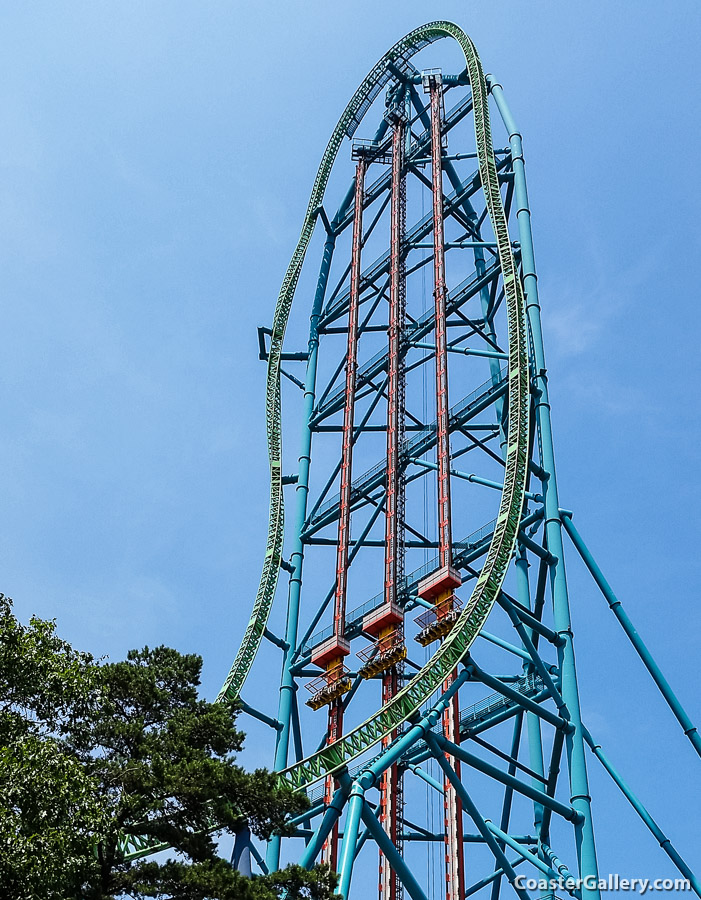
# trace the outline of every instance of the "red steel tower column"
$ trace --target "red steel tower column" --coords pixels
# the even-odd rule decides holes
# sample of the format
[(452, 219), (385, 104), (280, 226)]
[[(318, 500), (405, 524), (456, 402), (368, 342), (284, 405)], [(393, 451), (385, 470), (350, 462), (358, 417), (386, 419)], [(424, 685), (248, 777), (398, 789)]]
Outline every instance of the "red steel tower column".
[(352, 473), (353, 435), (357, 367), (358, 319), (361, 271), (362, 229), (365, 175), (368, 163), (362, 156), (358, 161), (356, 171), (355, 202), (352, 243), (347, 350), (345, 370), (345, 396), (342, 441), (342, 460), (340, 474), (340, 491), (334, 617), (334, 635), (340, 642), (344, 640), (348, 560), (350, 532), (351, 483)]
[(405, 421), (405, 370), (401, 344), (406, 308), (406, 291), (403, 250), (406, 198), (406, 186), (402, 171), (404, 135), (404, 123), (400, 120), (395, 126), (393, 136), (391, 199), (390, 299), (388, 341), (387, 461), (384, 598), (386, 604), (396, 604), (399, 587), (404, 574), (403, 530), (404, 510), (404, 481), (400, 457)]
[[(335, 698), (329, 705), (328, 728), (328, 743), (332, 743), (342, 735), (343, 723), (343, 700), (342, 695)], [(321, 861), (329, 866), (333, 872), (337, 870), (339, 833), (339, 824), (337, 820), (322, 848)], [(336, 785), (333, 777), (326, 777), (324, 791), (324, 801), (327, 806), (331, 803)]]
[[(446, 865), (446, 900), (463, 900), (465, 885), (463, 835), (463, 816), (462, 803), (453, 786), (446, 777), (444, 781), (444, 806)], [(459, 721), (460, 717), (458, 697), (456, 693), (452, 698), (448, 707), (443, 714), (443, 727), (445, 737), (456, 744), (460, 743)], [(460, 778), (461, 766), (460, 761), (446, 754), (448, 760)], [(458, 675), (455, 670), (444, 682), (444, 691), (450, 686)]]
[[(384, 772), (380, 784), (380, 823), (394, 845), (401, 852), (401, 826), (400, 819), (403, 807), (402, 792), (402, 783), (396, 763)], [(386, 857), (380, 852), (379, 879), (379, 892), (380, 900), (397, 900), (401, 895), (401, 883)], [(382, 683), (382, 704), (386, 703), (399, 691), (399, 665), (394, 665), (383, 674)], [(396, 729), (390, 736), (383, 739), (381, 748), (385, 749), (397, 735)]]
[[(356, 171), (354, 220), (353, 225), (347, 348), (345, 371), (345, 393), (340, 480), (339, 520), (338, 525), (333, 633), (329, 639), (313, 650), (312, 661), (325, 669), (326, 686), (321, 692), (323, 702), (328, 702), (328, 743), (338, 740), (343, 730), (343, 694), (350, 688), (343, 659), (349, 654), (349, 644), (345, 636), (345, 622), (349, 547), (354, 414), (356, 387), (359, 306), (361, 271), (362, 230), (365, 176), (368, 162), (364, 156), (359, 156)], [(338, 822), (322, 849), (322, 860), (336, 870), (338, 845)], [(335, 785), (333, 777), (327, 777), (325, 784), (325, 802), (331, 801)]]
[[(439, 569), (419, 585), (419, 595), (434, 602), (438, 621), (452, 622), (456, 616), (456, 600), (452, 591), (462, 582), (452, 563), (452, 539), (450, 477), (450, 455), (445, 262), (442, 175), (442, 81), (440, 72), (424, 73), (424, 84), (430, 92), (431, 121), (434, 251), (435, 344), (438, 511)], [(464, 872), (462, 806), (460, 799), (449, 781), (444, 778), (445, 848), (446, 874), (446, 900), (463, 900), (465, 887)], [(449, 740), (459, 743), (459, 702), (456, 694), (443, 715), (444, 734)], [(454, 671), (444, 683), (444, 689), (448, 688), (456, 676)], [(450, 762), (459, 775), (459, 761), (449, 757)]]
[(430, 82), (431, 123), (434, 244), (435, 351), (438, 488), (438, 518), (439, 562), (441, 569), (450, 567), (452, 562), (452, 542), (450, 480), (450, 461), (447, 350), (445, 261), (441, 150), (442, 146), (441, 131), (442, 85), (439, 76), (434, 76)]
[[(406, 205), (406, 187), (403, 165), (405, 130), (403, 118), (399, 113), (394, 126), (392, 152), (390, 266), (390, 299), (388, 341), (387, 462), (384, 597), (387, 623), (378, 633), (381, 647), (383, 639), (392, 646), (403, 645), (403, 622), (395, 620), (399, 611), (398, 594), (404, 574), (404, 523), (405, 487), (401, 456), (405, 419), (405, 370), (402, 352), (402, 338), (406, 309), (406, 290), (403, 251)], [(399, 822), (402, 808), (401, 785), (397, 767), (393, 765), (383, 774), (380, 785), (380, 822), (395, 846), (401, 847), (401, 830)], [(398, 900), (402, 886), (385, 856), (380, 854), (379, 892), (381, 900)], [(387, 703), (399, 690), (399, 661), (382, 672), (382, 704)], [(382, 741), (383, 749), (397, 736), (396, 731)]]

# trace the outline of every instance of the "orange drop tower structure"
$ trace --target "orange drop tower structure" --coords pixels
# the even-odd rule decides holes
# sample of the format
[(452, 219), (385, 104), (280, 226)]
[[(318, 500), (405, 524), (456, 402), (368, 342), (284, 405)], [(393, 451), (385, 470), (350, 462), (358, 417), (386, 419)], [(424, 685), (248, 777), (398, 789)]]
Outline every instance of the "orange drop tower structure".
[[(434, 259), (436, 424), (439, 568), (421, 581), (418, 586), (418, 597), (433, 604), (433, 608), (417, 619), (420, 629), (417, 639), (424, 646), (446, 635), (458, 617), (460, 605), (453, 591), (461, 585), (461, 577), (452, 564), (452, 535), (450, 481), (450, 461), (445, 260), (442, 175), (442, 150), (441, 127), (443, 103), (442, 74), (437, 70), (427, 70), (423, 76), (424, 90), (430, 95)], [(446, 867), (446, 900), (462, 900), (465, 891), (463, 841), (462, 804), (452, 784), (444, 778), (445, 859)], [(458, 745), (460, 741), (458, 696), (456, 692), (443, 715), (443, 729), (446, 739)], [(458, 675), (453, 671), (443, 684), (446, 691)], [(448, 756), (450, 764), (460, 775), (460, 761)]]
[[(404, 247), (406, 192), (404, 165), (405, 121), (403, 106), (397, 105), (388, 110), (387, 117), (393, 126), (392, 147), (390, 246), (390, 300), (388, 338), (387, 422), (384, 583), (384, 603), (363, 618), (363, 632), (376, 638), (376, 644), (358, 655), (366, 660), (361, 672), (366, 678), (382, 674), (382, 704), (386, 704), (399, 691), (402, 662), (407, 654), (404, 638), (403, 612), (398, 600), (404, 577), (404, 520), (405, 498), (404, 463), (401, 457), (404, 434), (405, 412), (405, 376), (403, 334), (405, 324), (406, 302)], [(383, 773), (380, 783), (380, 823), (395, 847), (401, 847), (402, 780), (394, 763)], [(387, 858), (380, 852), (379, 875), (379, 895), (382, 900), (397, 900), (401, 893), (401, 885)], [(395, 730), (382, 740), (383, 748), (387, 747), (399, 734)]]
[[(350, 650), (345, 631), (348, 561), (350, 536), (352, 467), (358, 343), (358, 315), (360, 291), (364, 193), (365, 177), (368, 163), (365, 155), (360, 154), (356, 165), (354, 218), (353, 223), (347, 350), (345, 369), (345, 394), (340, 477), (340, 490), (334, 607), (333, 633), (328, 639), (316, 647), (312, 654), (312, 662), (325, 670), (320, 687), (309, 704), (317, 707), (329, 705), (327, 743), (333, 743), (343, 734), (343, 695), (352, 687), (344, 661)], [(323, 847), (322, 858), (334, 871), (337, 867), (338, 827), (337, 822)], [(330, 805), (335, 787), (333, 776), (325, 779), (325, 802)]]

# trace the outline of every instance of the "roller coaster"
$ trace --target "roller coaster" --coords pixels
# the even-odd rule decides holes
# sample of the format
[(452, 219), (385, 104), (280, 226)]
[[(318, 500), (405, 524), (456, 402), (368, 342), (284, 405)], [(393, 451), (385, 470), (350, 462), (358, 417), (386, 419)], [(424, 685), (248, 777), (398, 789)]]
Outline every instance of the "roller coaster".
[[(498, 80), (485, 74), (473, 43), (457, 25), (439, 20), (416, 29), (397, 42), (371, 69), (342, 113), (321, 159), (298, 241), (282, 284), (271, 327), (259, 329), (260, 355), (267, 362), (266, 419), (270, 475), (270, 515), (262, 575), (248, 626), (218, 699), (232, 701), (269, 736), (272, 764), (282, 783), (309, 794), (311, 808), (292, 822), (293, 836), (271, 840), (264, 858), (244, 825), (236, 835), (232, 861), (243, 871), (271, 871), (292, 860), (308, 867), (322, 860), (338, 871), (341, 896), (459, 900), (480, 893), (497, 900), (502, 888), (529, 900), (520, 871), (549, 882), (536, 896), (552, 897), (554, 889), (582, 899), (600, 896), (586, 752), (590, 748), (691, 889), (701, 896), (697, 878), (581, 721), (563, 537), (567, 534), (698, 755), (701, 739), (581, 538), (570, 513), (559, 505), (538, 291), (522, 142)], [(286, 349), (285, 337), (298, 293), (312, 301), (306, 349)], [(283, 415), (300, 430), (296, 467), (286, 475), (282, 446)], [(272, 689), (267, 661), (271, 651), (282, 655), (280, 684)], [(489, 103), (503, 126), (503, 146), (494, 147)], [(303, 263), (316, 252), (319, 259), (316, 281), (303, 279)], [(291, 522), (284, 523), (285, 491), (295, 494)], [(436, 42), (456, 71), (436, 67)], [(124, 851), (133, 857), (150, 851), (135, 840)]]

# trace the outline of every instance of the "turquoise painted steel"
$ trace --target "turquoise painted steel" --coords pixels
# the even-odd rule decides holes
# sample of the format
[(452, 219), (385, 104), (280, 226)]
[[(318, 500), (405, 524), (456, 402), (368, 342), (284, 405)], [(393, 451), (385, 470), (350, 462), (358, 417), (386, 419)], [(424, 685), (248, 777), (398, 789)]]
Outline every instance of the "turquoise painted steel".
[(525, 651), (520, 649), (514, 645), (482, 629), (480, 633), (479, 637), (521, 658), (526, 662), (531, 662), (531, 657)]
[(491, 833), (486, 823), (458, 776), (449, 764), (442, 751), (448, 752), (447, 747), (455, 747), (443, 739), (439, 741), (437, 737), (431, 733), (427, 737), (427, 742), (439, 766), (458, 794), (465, 810), (475, 823), (478, 830), (490, 848), (496, 860), (507, 877), (517, 895), (524, 900), (530, 900), (529, 894), (516, 883), (516, 874), (501, 848)]
[[(507, 773), (512, 776), (516, 775), (523, 723), (524, 713), (520, 710), (514, 718), (510, 751), (508, 755), (510, 759)], [(500, 828), (505, 833), (509, 832), (513, 808), (514, 792), (512, 788), (507, 786), (504, 791), (500, 821)], [(497, 882), (493, 883), (491, 893), (491, 900), (499, 900), (503, 880), (499, 879)], [(501, 850), (505, 851), (506, 845), (502, 840), (497, 840)], [(495, 870), (499, 868), (499, 862), (495, 859)], [(512, 839), (517, 840), (512, 834)], [(484, 821), (489, 824), (488, 820)]]
[[(701, 740), (579, 537), (568, 513), (559, 509), (536, 276), (521, 141), (498, 84), (484, 77), (473, 43), (456, 24), (435, 21), (412, 31), (385, 54), (361, 83), (333, 131), (316, 176), (300, 236), (282, 286), (269, 335), (266, 417), (270, 471), (270, 517), (263, 571), (248, 627), (219, 699), (239, 700), (263, 637), (282, 652), (282, 672), (276, 715), (261, 711), (268, 698), (240, 708), (275, 731), (274, 765), (282, 783), (309, 792), (312, 808), (294, 819), (295, 836), (285, 857), (313, 867), (327, 838), (346, 815), (339, 867), (343, 900), (348, 900), (362, 845), (372, 839), (391, 863), (412, 900), (440, 900), (430, 884), (425, 892), (417, 854), (446, 840), (407, 818), (394, 846), (365, 795), (394, 764), (404, 780), (416, 776), (442, 795), (445, 786), (416, 765), (435, 756), (480, 832), (463, 836), (464, 845), (480, 844), (492, 850), (494, 871), (465, 890), (465, 898), (492, 884), (491, 900), (498, 900), (504, 876), (514, 882), (514, 868), (529, 861), (545, 875), (571, 871), (550, 848), (552, 815), (562, 817), (553, 831), (564, 859), (574, 836), (578, 878), (597, 873), (584, 743), (591, 740), (581, 723), (561, 530), (564, 526), (698, 753)], [(440, 159), (452, 190), (443, 200), (449, 258), (468, 262), (468, 276), (448, 293), (451, 363), (470, 382), (483, 365), (490, 378), (451, 409), (451, 431), (462, 446), (452, 448), (454, 458), (481, 447), (471, 458), (486, 465), (483, 475), (450, 470), (469, 496), (464, 509), (469, 518), (471, 496), (490, 502), (489, 492), (465, 486), (465, 480), (500, 492), (498, 517), (452, 545), (463, 578), (464, 610), (438, 650), (423, 666), (406, 660), (415, 673), (394, 697), (336, 742), (305, 733), (312, 715), (299, 705), (299, 679), (316, 676), (309, 659), (324, 632), (316, 632), (334, 591), (314, 597), (316, 547), (335, 544), (321, 530), (335, 521), (334, 473), (311, 477), (312, 440), (321, 459), (340, 427), (328, 418), (343, 407), (344, 394), (333, 379), (323, 388), (316, 384), (339, 360), (326, 358), (326, 334), (342, 334), (347, 301), (346, 275), (331, 287), (354, 211), (354, 180), (331, 222), (322, 203), (342, 140), (353, 135), (383, 87), (389, 84), (385, 107), (391, 118), (398, 95), (423, 79), (410, 60), (421, 49), (446, 37), (458, 43), (467, 67), (459, 76), (444, 75), (445, 88), (471, 85), (442, 117), (440, 142), (465, 116), (473, 115), (476, 152), (444, 154)], [(317, 223), (326, 230), (311, 311), (307, 350), (283, 352), (283, 341), (302, 264)], [(354, 540), (348, 563), (363, 548), (384, 546), (371, 531), (383, 511), (384, 459), (353, 482), (355, 511), (368, 519)], [(280, 380), (282, 373), (304, 389), (298, 419), (302, 427), (297, 473), (282, 477), (282, 430)], [(370, 419), (386, 388), (387, 355), (382, 350), (358, 367), (359, 399), (369, 397), (353, 437), (387, 429)], [(389, 254), (368, 265), (362, 275), (367, 313), (359, 329), (364, 338), (386, 330), (382, 301)], [(407, 174), (433, 190), (420, 165), (431, 160), (430, 131), (415, 133), (430, 122), (416, 91), (412, 91), (417, 114), (407, 129)], [(436, 465), (421, 457), (436, 447), (429, 412), (406, 429), (415, 432), (406, 443), (407, 483), (421, 479)], [(595, 744), (591, 746), (600, 760), (664, 850), (700, 897), (697, 878)], [(464, 780), (483, 779), (502, 797), (499, 827), (484, 818), (445, 755), (461, 760)], [(460, 712), (459, 745), (443, 739), (441, 717), (453, 695), (469, 681), (479, 700)], [(420, 350), (433, 350), (431, 319), (424, 315), (406, 328), (407, 369), (426, 364)], [(368, 715), (374, 685), (356, 676), (343, 702), (353, 723)], [(290, 574), (284, 639), (267, 628), (281, 568)], [(379, 201), (367, 232), (375, 243), (383, 227), (373, 231), (389, 202), (390, 179), (382, 174), (366, 187), (366, 206)], [(415, 596), (419, 580), (432, 572), (429, 562), (409, 575), (399, 598), (406, 612), (431, 603)], [(166, 848), (137, 833), (126, 835), (119, 849), (125, 859), (135, 859)], [(470, 653), (478, 635), (494, 647), (478, 646), (488, 661), (506, 650), (516, 673), (473, 664)], [(509, 134), (509, 150), (494, 150), (488, 104), (489, 89)], [(353, 642), (362, 634), (363, 617), (378, 604), (366, 596), (345, 620), (344, 637)], [(422, 216), (403, 244), (408, 254), (429, 244), (432, 216)], [(279, 867), (282, 839), (275, 835), (267, 845), (267, 866), (251, 843), (251, 851), (262, 872)], [(557, 780), (566, 741), (570, 804), (565, 802)], [(437, 543), (406, 523), (413, 534), (405, 547), (427, 551)], [(332, 774), (338, 786), (329, 802), (320, 801), (315, 784)], [(294, 514), (285, 526), (282, 487), (295, 484)], [(495, 603), (509, 618), (493, 616), (494, 628), (505, 628), (511, 640), (483, 629)], [(452, 162), (476, 158), (478, 169), (463, 181)], [(280, 368), (286, 360), (307, 364), (304, 382)], [(543, 621), (547, 578), (551, 591), (554, 629)], [(531, 602), (528, 559), (538, 567), (537, 585)], [(446, 674), (467, 663), (449, 691), (443, 691)], [(397, 729), (405, 729), (373, 758), (370, 751)], [(509, 568), (516, 583), (516, 600), (503, 590)], [(530, 768), (519, 757), (526, 727)], [(519, 241), (512, 241), (506, 224), (516, 219)], [(544, 735), (551, 750), (546, 778), (543, 754)], [(413, 852), (402, 856), (400, 837), (412, 842)], [(303, 759), (302, 737), (317, 752)], [(383, 118), (374, 139), (381, 142), (388, 126)], [(532, 802), (535, 834), (518, 834), (528, 829)], [(593, 900), (599, 892), (586, 886), (583, 898)], [(459, 837), (454, 836), (449, 852), (455, 860)], [(485, 697), (479, 679), (496, 692)], [(505, 854), (510, 847), (519, 855), (509, 862)], [(301, 616), (308, 625), (300, 641)]]
[[(285, 640), (288, 649), (284, 650), (277, 721), (281, 724), (276, 744), (274, 768), (278, 770), (287, 766), (288, 759), (292, 704), (296, 702), (294, 677), (291, 670), (294, 650), (297, 641), (304, 551), (301, 535), (307, 513), (312, 437), (310, 422), (315, 402), (319, 341), (318, 325), (326, 290), (331, 263), (335, 247), (335, 236), (331, 232), (326, 240), (310, 320), (307, 367), (304, 392), (303, 423), (296, 487), (296, 502), (293, 544), (290, 559), (293, 570), (291, 574)], [(280, 852), (280, 836), (273, 836), (268, 845), (266, 863), (271, 872), (279, 868)]]
[[(495, 871), (465, 890), (466, 897), (491, 884), (493, 900), (498, 900), (504, 876), (514, 884), (514, 868), (527, 861), (549, 877), (571, 871), (550, 848), (551, 816), (563, 817), (554, 831), (559, 840), (567, 822), (577, 855), (577, 877), (598, 875), (584, 743), (590, 739), (581, 722), (562, 535), (564, 526), (698, 753), (701, 739), (559, 504), (536, 273), (521, 139), (499, 85), (484, 73), (472, 42), (456, 24), (440, 21), (417, 28), (392, 47), (369, 72), (344, 111), (323, 154), (297, 244), (281, 287), (270, 333), (267, 376), (266, 417), (270, 471), (270, 516), (263, 572), (245, 636), (219, 696), (221, 700), (239, 700), (263, 637), (282, 651), (282, 674), (275, 716), (242, 702), (242, 709), (276, 732), (274, 764), (282, 784), (310, 794), (312, 807), (293, 821), (307, 847), (293, 857), (306, 867), (314, 865), (327, 838), (346, 814), (339, 864), (341, 896), (348, 900), (361, 846), (372, 839), (396, 871), (412, 900), (439, 899), (421, 886), (415, 859), (396, 850), (365, 796), (392, 766), (443, 794), (445, 786), (416, 764), (434, 757), (480, 831), (464, 837), (464, 844), (485, 844), (493, 853)], [(447, 92), (460, 85), (461, 100), (440, 118), (445, 134), (468, 114), (473, 116), (476, 153), (444, 153), (440, 161), (452, 191), (443, 199), (443, 213), (450, 226), (443, 249), (469, 263), (468, 277), (448, 293), (451, 356), (469, 382), (482, 365), (486, 382), (450, 411), (452, 433), (471, 442), (452, 453), (454, 458), (480, 446), (492, 458), (470, 455), (485, 462), (484, 475), (450, 470), (460, 489), (489, 502), (489, 492), (464, 485), (465, 480), (500, 492), (497, 518), (451, 547), (463, 577), (464, 609), (436, 652), (421, 666), (408, 659), (411, 671), (395, 696), (367, 716), (373, 685), (356, 676), (343, 704), (356, 726), (336, 741), (306, 740), (311, 714), (298, 704), (299, 679), (314, 674), (309, 658), (324, 632), (316, 632), (333, 594), (303, 586), (322, 552), (312, 548), (335, 544), (322, 529), (335, 522), (333, 455), (325, 473), (311, 477), (312, 443), (317, 457), (322, 433), (340, 430), (330, 417), (342, 409), (344, 397), (332, 378), (326, 387), (316, 384), (339, 360), (320, 359), (328, 334), (342, 335), (347, 301), (346, 274), (331, 286), (354, 212), (354, 180), (331, 221), (322, 203), (343, 140), (352, 137), (385, 84), (387, 117), (395, 116), (397, 95), (410, 93), (417, 113), (407, 127), (407, 173), (432, 190), (420, 166), (431, 161), (430, 119), (414, 87), (423, 78), (410, 60), (421, 49), (444, 38), (457, 42), (465, 57), (465, 72), (442, 79)], [(326, 231), (311, 312), (307, 352), (283, 352), (283, 341), (302, 265), (317, 222)], [(384, 546), (372, 529), (382, 513), (383, 465), (382, 459), (352, 484), (351, 508), (368, 520), (357, 529), (348, 561), (363, 547)], [(303, 386), (298, 472), (282, 477), (281, 373)], [(358, 367), (359, 400), (370, 397), (353, 436), (384, 429), (370, 418), (384, 395), (387, 366), (383, 350)], [(366, 336), (386, 330), (382, 302), (389, 257), (379, 256), (362, 274), (368, 313), (358, 332)], [(466, 782), (476, 772), (502, 794), (500, 826), (485, 819), (445, 755), (461, 761)], [(433, 449), (430, 414), (426, 425), (415, 418), (406, 447), (407, 483), (423, 477), (437, 465), (421, 457)], [(470, 680), (480, 700), (460, 713), (459, 746), (441, 736), (441, 717), (455, 693)], [(689, 868), (595, 745), (593, 750), (683, 875)], [(290, 573), (284, 638), (267, 629), (281, 568)], [(422, 366), (419, 350), (435, 351), (430, 320), (423, 317), (406, 328), (406, 352)], [(378, 201), (368, 233), (381, 221), (390, 180), (383, 174), (367, 185), (366, 206)], [(407, 577), (400, 599), (405, 611), (432, 604), (415, 596), (419, 580), (432, 572), (430, 562)], [(353, 642), (362, 634), (363, 617), (378, 605), (366, 598), (344, 620), (344, 637)], [(474, 663), (470, 655), (477, 636), (493, 645), (478, 647), (488, 661), (506, 651), (517, 674)], [(508, 132), (509, 150), (494, 150), (489, 113), (489, 92)], [(405, 835), (416, 851), (445, 840), (407, 818)], [(408, 230), (406, 253), (430, 246), (431, 215)], [(136, 835), (125, 840), (125, 858), (135, 858), (161, 848)], [(567, 748), (569, 803), (555, 798), (563, 746)], [(484, 630), (494, 604), (506, 610), (508, 621), (492, 618), (512, 639)], [(413, 536), (405, 545), (411, 553), (437, 545), (408, 524)], [(283, 485), (294, 485), (296, 495), (291, 522), (284, 523)], [(267, 849), (266, 869), (279, 867), (282, 838), (274, 836)], [(315, 785), (332, 775), (338, 785), (330, 802), (321, 802)], [(307, 364), (304, 382), (280, 369), (284, 359)], [(478, 169), (463, 181), (453, 161), (476, 158)], [(554, 628), (542, 621), (547, 578), (550, 582)], [(502, 751), (496, 727), (510, 719), (510, 753)], [(536, 561), (537, 586), (531, 599), (528, 559)], [(543, 755), (544, 733), (552, 749), (547, 781)], [(504, 591), (509, 568), (516, 583), (516, 600)], [(462, 665), (457, 681), (444, 692), (445, 676)], [(519, 757), (525, 728), (530, 769)], [(598, 899), (598, 889), (586, 885), (582, 900)], [(383, 118), (374, 139), (381, 142), (389, 124)], [(510, 239), (508, 217), (518, 226), (518, 242)], [(511, 834), (529, 829), (532, 802), (535, 835)], [(316, 752), (303, 759), (302, 736)], [(373, 749), (399, 729), (404, 729), (381, 750)], [(472, 738), (481, 745), (480, 756), (467, 749)], [(495, 755), (497, 765), (487, 761), (482, 750)], [(516, 821), (526, 807), (525, 828)], [(485, 697), (480, 682), (496, 692)], [(506, 859), (510, 847), (519, 859)], [(476, 737), (490, 731), (490, 741)]]
[(472, 88), (472, 104), (475, 115), (475, 133), (480, 164), (480, 178), (498, 246), (509, 321), (509, 430), (504, 489), (490, 548), (471, 599), (453, 630), (422, 671), (373, 717), (330, 746), (285, 771), (283, 778), (298, 789), (340, 769), (343, 765), (396, 729), (426, 701), (463, 657), (485, 621), (499, 591), (516, 539), (526, 477), (528, 430), (528, 371), (522, 286), (516, 268), (501, 197), (490, 132), (486, 85), (476, 48), (462, 30), (450, 22), (435, 22), (417, 29), (401, 41), (378, 62), (354, 96), (334, 130), (317, 175), (301, 237), (283, 283), (273, 324), (268, 369), (268, 428), (271, 469), (271, 512), (268, 547), (254, 611), (241, 647), (219, 696), (234, 699), (248, 674), (269, 615), (277, 579), (283, 536), (283, 508), (281, 490), (280, 379), (279, 367), (282, 342), (296, 285), (331, 169), (344, 133), (366, 107), (367, 96), (384, 75), (388, 64), (402, 54), (410, 55), (424, 45), (448, 36), (456, 40), (463, 51)]
[[(544, 765), (542, 739), (542, 735), (539, 718), (531, 712), (526, 712), (526, 719), (530, 767), (538, 776), (544, 777)], [(527, 609), (531, 610), (531, 602), (527, 555), (522, 545), (520, 545), (515, 563), (517, 590), (517, 600)], [(536, 833), (540, 833), (540, 827), (542, 822), (543, 808), (540, 803), (534, 801), (534, 825)], [(536, 634), (530, 628), (528, 632), (532, 642)], [(539, 783), (537, 779), (532, 778), (532, 786), (537, 787)]]
[(456, 745), (448, 741), (440, 735), (431, 733), (431, 740), (437, 743), (443, 751), (449, 755), (455, 756), (463, 762), (475, 769), (512, 788), (532, 800), (539, 802), (567, 820), (576, 824), (581, 824), (583, 816), (574, 806), (568, 806), (550, 796), (543, 791), (533, 787), (502, 771), (495, 766), (465, 750), (463, 745)]
[(559, 859), (548, 845), (542, 841), (539, 842), (539, 851), (544, 859), (549, 860), (552, 866), (556, 871), (559, 877), (574, 882), (575, 877), (564, 863)]
[[(503, 490), (503, 484), (492, 480), (484, 478), (473, 473), (469, 473), (463, 472), (451, 467), (451, 475), (464, 480), (477, 484), (501, 491)], [(437, 470), (437, 465), (431, 462), (417, 457), (412, 457), (412, 462), (417, 465), (427, 468)], [(532, 500), (541, 500), (540, 495), (525, 490), (524, 498)]]
[[(566, 733), (571, 733), (574, 729), (573, 724), (566, 719), (553, 713), (507, 685), (475, 666), (475, 677), (494, 690), (519, 703), (527, 710), (532, 712), (554, 727)], [(549, 679), (549, 675), (543, 667), (542, 673)], [(559, 695), (555, 694), (554, 699)]]
[(373, 837), (379, 848), (389, 861), (392, 867), (401, 880), (404, 887), (412, 900), (427, 900), (426, 896), (411, 870), (388, 837), (371, 811), (365, 806), (362, 812), (363, 821), (368, 829), (369, 834)]
[(423, 770), (420, 766), (411, 764), (407, 767), (410, 770), (432, 787), (440, 794), (444, 794), (444, 786)]
[(701, 736), (680, 702), (627, 614), (589, 551), (572, 521), (572, 512), (562, 510), (561, 515), (563, 524), (573, 543), (622, 627), (682, 728), (697, 753), (701, 756)]
[[(503, 831), (488, 819), (484, 821), (492, 834), (505, 844), (518, 852), (525, 861), (529, 862), (536, 868), (550, 879), (556, 879), (559, 877), (557, 872), (532, 853), (526, 850), (507, 833)], [(573, 891), (570, 891), (574, 896), (576, 896)]]
[[(465, 898), (469, 897), (473, 895), (483, 888), (493, 884), (496, 880), (501, 878), (505, 873), (503, 869), (498, 867), (492, 874), (484, 878), (467, 888), (466, 887)], [(511, 868), (514, 869), (525, 862), (521, 856), (515, 860), (510, 861)]]
[(551, 588), (555, 629), (564, 641), (559, 654), (563, 695), (573, 727), (573, 733), (567, 736), (571, 801), (583, 818), (578, 845), (580, 875), (587, 880), (582, 890), (583, 898), (599, 900), (598, 871), (586, 761), (585, 757), (570, 610), (563, 548), (548, 388), (530, 213), (525, 175), (525, 166), (521, 136), (508, 108), (501, 85), (489, 77), (487, 81), (509, 136), (514, 177), (516, 212), (521, 248), (521, 269), (534, 358), (535, 412), (540, 440), (541, 464), (547, 475), (543, 488), (545, 512), (545, 526), (548, 550), (557, 559), (550, 567)]
[(352, 785), (348, 777), (342, 775), (338, 777), (339, 785), (335, 792), (331, 802), (326, 808), (320, 824), (310, 841), (300, 859), (299, 863), (302, 867), (310, 869), (315, 863), (324, 843), (343, 811), (346, 802), (349, 796)]
[(587, 743), (613, 780), (658, 842), (660, 846), (681, 873), (687, 879), (697, 896), (701, 897), (701, 882), (676, 850), (669, 839), (617, 771), (605, 754), (600, 744), (596, 743), (587, 729), (584, 729), (584, 736)]

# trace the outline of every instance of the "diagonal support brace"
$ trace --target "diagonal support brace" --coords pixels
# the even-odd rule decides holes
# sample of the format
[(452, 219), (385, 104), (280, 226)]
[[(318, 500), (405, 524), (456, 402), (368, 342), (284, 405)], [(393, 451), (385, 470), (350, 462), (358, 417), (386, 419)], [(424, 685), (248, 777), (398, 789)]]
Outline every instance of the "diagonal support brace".
[(669, 684), (616, 596), (572, 522), (571, 511), (561, 510), (560, 514), (562, 523), (585, 564), (642, 661), (697, 753), (701, 756), (701, 737)]
[(449, 755), (454, 756), (473, 768), (510, 787), (532, 800), (538, 802), (547, 807), (569, 821), (577, 824), (581, 823), (582, 817), (574, 808), (558, 801), (542, 791), (508, 774), (464, 749), (463, 745), (456, 745), (446, 739), (439, 734), (431, 733), (430, 738), (437, 743), (442, 750)]
[(439, 766), (460, 797), (464, 810), (470, 815), (500, 867), (502, 868), (517, 895), (523, 900), (530, 900), (529, 895), (525, 889), (519, 887), (516, 881), (517, 876), (504, 853), (457, 775), (446, 759), (441, 746), (450, 743), (444, 740), (439, 742), (436, 735), (429, 733), (426, 737), (427, 744), (431, 747)]

